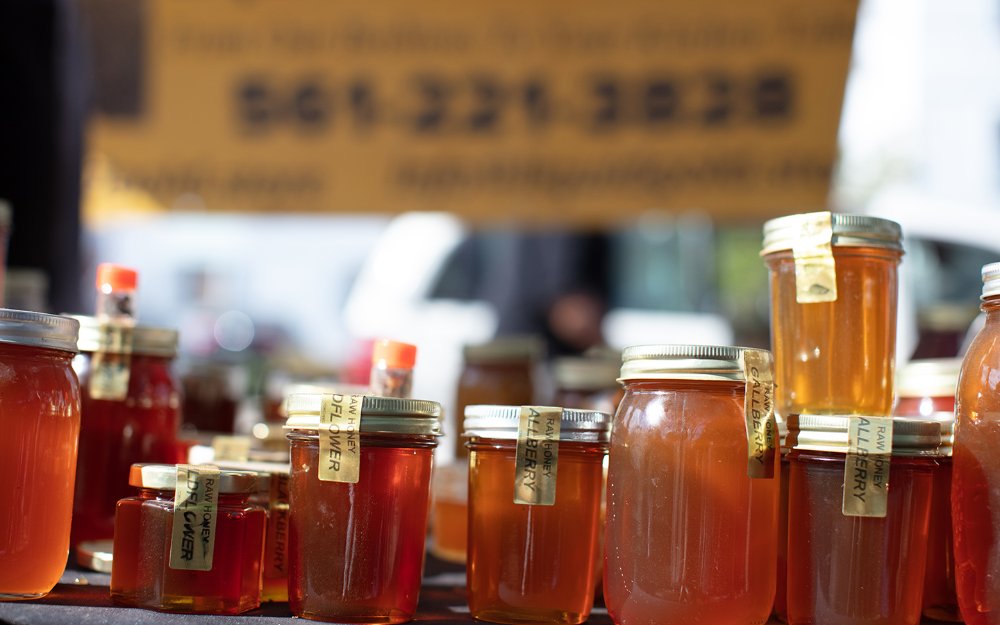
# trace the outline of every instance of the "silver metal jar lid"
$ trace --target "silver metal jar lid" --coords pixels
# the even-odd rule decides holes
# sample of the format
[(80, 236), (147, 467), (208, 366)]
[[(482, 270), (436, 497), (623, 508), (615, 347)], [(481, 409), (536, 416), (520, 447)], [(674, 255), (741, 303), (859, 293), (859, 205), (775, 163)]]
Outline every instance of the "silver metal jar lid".
[[(807, 451), (822, 451), (846, 454), (849, 450), (848, 431), (851, 416), (864, 416), (862, 415), (789, 415), (787, 419), (789, 432), (786, 440), (789, 448)], [(929, 456), (936, 457), (950, 455), (950, 444), (939, 421), (905, 417), (893, 417), (892, 456), (913, 457)], [(871, 417), (876, 420), (885, 417)]]
[(12, 221), (12, 208), (10, 203), (5, 199), (0, 198), (0, 228), (5, 229), (9, 229)]
[[(176, 356), (178, 348), (179, 334), (177, 330), (165, 328), (138, 325), (133, 327), (131, 353), (149, 356), (172, 358)], [(108, 342), (108, 335), (102, 331), (102, 325), (94, 316), (72, 315), (80, 324), (80, 330), (78, 347), (81, 352), (113, 351), (120, 348)]]
[(556, 384), (559, 388), (588, 391), (615, 388), (620, 366), (620, 358), (576, 357), (564, 357), (556, 359), (553, 363), (553, 373)]
[[(129, 484), (135, 487), (162, 490), (174, 490), (176, 486), (177, 465), (136, 463), (131, 466), (129, 476)], [(257, 491), (257, 473), (253, 471), (233, 470), (220, 469), (220, 481), (219, 492), (234, 494), (253, 493)]]
[(963, 360), (955, 358), (914, 360), (901, 367), (897, 375), (896, 392), (900, 398), (948, 397), (954, 397)]
[[(464, 436), (469, 437), (517, 440), (521, 410), (521, 406), (489, 405), (470, 405), (465, 408), (464, 421)], [(587, 442), (605, 443), (609, 441), (612, 420), (609, 414), (597, 411), (573, 409), (563, 409), (560, 424), (560, 441)]]
[(887, 219), (862, 215), (840, 214), (825, 212), (815, 212), (784, 216), (767, 221), (763, 227), (763, 242), (761, 256), (784, 250), (791, 250), (795, 242), (828, 220), (832, 229), (831, 245), (835, 246), (856, 247), (871, 247), (902, 251), (902, 231), (899, 224)]
[(621, 380), (656, 380), (660, 379), (746, 381), (742, 361), (742, 356), (749, 348), (732, 346), (694, 345), (643, 345), (629, 347), (624, 350), (622, 359)]
[(982, 273), (983, 288), (982, 292), (981, 299), (998, 295), (1000, 295), (1000, 262), (995, 262), (982, 266)]
[[(440, 420), (442, 413), (441, 404), (431, 401), (373, 396), (365, 395), (362, 401), (360, 432), (364, 433), (442, 436)], [(316, 432), (320, 426), (320, 415), (323, 401), (329, 394), (308, 393), (310, 394), (294, 394), (287, 397), (285, 407), (288, 416), (284, 426), (285, 430)]]
[(463, 357), (466, 362), (476, 364), (529, 362), (537, 359), (542, 355), (543, 345), (539, 338), (532, 336), (506, 336), (497, 338), (485, 343), (464, 345), (463, 350)]
[(0, 309), (0, 343), (12, 344), (52, 349), (76, 353), (79, 330), (79, 322), (69, 317), (28, 311)]

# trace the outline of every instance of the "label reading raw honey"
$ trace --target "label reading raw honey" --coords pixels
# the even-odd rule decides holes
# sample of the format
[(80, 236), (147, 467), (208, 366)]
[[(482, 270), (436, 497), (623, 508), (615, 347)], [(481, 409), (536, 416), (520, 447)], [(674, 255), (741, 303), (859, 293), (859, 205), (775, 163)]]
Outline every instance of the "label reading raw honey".
[(269, 519), (268, 517), (265, 562), (265, 577), (271, 579), (284, 577), (287, 573), (287, 552), (289, 474), (272, 473), (270, 481), (269, 506)]
[(126, 398), (129, 384), (131, 355), (133, 346), (133, 327), (116, 323), (102, 323), (99, 327), (100, 336), (98, 343), (102, 347), (93, 353), (88, 389), (92, 399), (120, 401)]
[(849, 421), (848, 441), (849, 447), (845, 463), (844, 487), (842, 511), (845, 516), (877, 517), (881, 518), (886, 517), (893, 427), (892, 419), (887, 417), (850, 416)]
[(215, 541), (220, 477), (220, 470), (214, 467), (185, 465), (178, 465), (176, 480), (169, 565), (171, 569), (206, 571), (212, 570)]
[(215, 461), (226, 461), (243, 462), (247, 461), (251, 447), (251, 441), (249, 437), (245, 436), (217, 435), (212, 438), (212, 445)]
[(836, 271), (832, 248), (832, 215), (828, 212), (816, 214), (815, 218), (805, 222), (792, 247), (795, 265), (796, 299), (798, 303), (814, 303), (837, 301)]
[(777, 427), (773, 407), (773, 357), (769, 351), (747, 349), (742, 352), (743, 369), (746, 381), (745, 400), (745, 411), (748, 451), (748, 475), (752, 478), (772, 479), (774, 475), (774, 466), (777, 449)]
[(558, 464), (558, 450), (561, 427), (562, 409), (557, 407), (521, 406), (516, 450), (516, 458), (514, 503), (530, 505), (554, 505), (556, 496), (556, 483)]
[(324, 397), (320, 413), (319, 438), (319, 471), (319, 480), (346, 483), (358, 483), (360, 473), (360, 429), (363, 395), (330, 394)]

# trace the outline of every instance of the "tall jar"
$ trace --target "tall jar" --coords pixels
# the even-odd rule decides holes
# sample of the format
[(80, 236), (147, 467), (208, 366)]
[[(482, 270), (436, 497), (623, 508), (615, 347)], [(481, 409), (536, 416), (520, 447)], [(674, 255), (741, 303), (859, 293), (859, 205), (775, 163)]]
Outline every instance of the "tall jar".
[(927, 564), (923, 596), (923, 613), (925, 617), (938, 621), (961, 622), (961, 616), (959, 612), (955, 587), (955, 567), (952, 539), (951, 496), (952, 466), (950, 451), (955, 419), (955, 394), (962, 361), (958, 359), (929, 359), (912, 361), (900, 369), (897, 381), (898, 402), (895, 411), (895, 416), (926, 419), (940, 422), (947, 443), (934, 471), (932, 500), (928, 532)]
[(1000, 262), (983, 266), (982, 309), (986, 315), (985, 324), (970, 345), (963, 362), (956, 395), (956, 423), (953, 459), (952, 508), (957, 595), (962, 618), (969, 625), (993, 625), (1000, 622), (1000, 452), (1000, 313)]
[(656, 345), (627, 348), (623, 355), (622, 378), (626, 392), (614, 418), (609, 459), (604, 598), (610, 615), (617, 625), (687, 625), (694, 623), (741, 625), (766, 622), (774, 600), (778, 520), (778, 463), (775, 425), (766, 408), (771, 404), (770, 352), (735, 347)]
[(875, 416), (792, 415), (789, 419), (790, 469), (788, 539), (787, 613), (789, 625), (919, 625), (921, 618), (921, 600), (926, 562), (928, 527), (934, 470), (943, 442), (939, 422)]
[[(86, 563), (88, 554), (109, 551), (114, 532), (115, 507), (118, 501), (132, 495), (134, 489), (128, 484), (131, 466), (138, 463), (173, 464), (178, 461), (176, 440), (180, 422), (180, 402), (179, 385), (171, 367), (177, 352), (178, 332), (170, 329), (138, 326), (130, 330), (130, 338), (127, 344), (114, 340), (95, 317), (75, 317), (80, 323), (79, 356), (72, 362), (81, 382), (82, 414), (73, 519), (73, 543), (80, 561)], [(92, 392), (91, 384), (96, 354), (127, 358), (128, 379), (116, 393), (105, 387)]]
[(289, 498), (289, 606), (294, 615), (310, 619), (349, 623), (402, 623), (414, 618), (423, 570), (433, 452), (440, 434), (441, 405), (428, 401), (355, 395), (292, 394), (285, 403), (288, 419), (285, 426), (291, 445), (291, 470)]
[(76, 347), (79, 324), (73, 319), (39, 313), (0, 309), (0, 358), (3, 374), (0, 378), (0, 478), (0, 600), (36, 598), (45, 595), (55, 586), (65, 567), (69, 546), (78, 435), (80, 426), (80, 395), (77, 377), (70, 366)]
[(785, 216), (765, 223), (762, 255), (770, 272), (772, 346), (776, 364), (776, 411), (783, 416), (795, 414), (854, 414), (887, 416), (892, 413), (893, 395), (898, 269), (902, 253), (900, 226), (894, 222), (879, 218), (823, 212)]
[(467, 406), (464, 425), (469, 448), (469, 539), (467, 585), (470, 614), (478, 620), (515, 625), (521, 623), (580, 624), (588, 618), (593, 603), (600, 518), (603, 465), (611, 422), (610, 414), (594, 411), (531, 406)]

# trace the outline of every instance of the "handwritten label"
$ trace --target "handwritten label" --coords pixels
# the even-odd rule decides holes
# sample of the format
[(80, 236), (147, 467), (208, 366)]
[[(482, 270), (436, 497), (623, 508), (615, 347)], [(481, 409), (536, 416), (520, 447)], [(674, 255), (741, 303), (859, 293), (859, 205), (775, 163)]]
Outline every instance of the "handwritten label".
[(745, 413), (748, 448), (748, 474), (751, 479), (772, 479), (774, 475), (774, 466), (777, 449), (777, 427), (773, 407), (773, 356), (769, 351), (748, 349), (742, 352), (743, 369), (746, 381), (745, 400)]
[(846, 456), (842, 513), (847, 516), (873, 517), (884, 518), (887, 512), (890, 463), (892, 448), (893, 423), (890, 417), (878, 417), (850, 416), (849, 421), (848, 440), (849, 448)]
[(264, 576), (269, 579), (281, 578), (287, 576), (287, 555), (289, 500), (289, 474), (271, 473), (269, 503)]
[(836, 270), (832, 249), (832, 215), (828, 212), (816, 214), (816, 218), (804, 223), (802, 230), (793, 245), (793, 255), (795, 263), (796, 281), (796, 301), (801, 304), (812, 303), (832, 302), (837, 300)]
[(133, 327), (114, 323), (102, 323), (99, 328), (100, 336), (98, 343), (100, 348), (93, 354), (88, 388), (91, 398), (100, 400), (121, 401), (127, 397), (130, 374), (131, 355), (133, 346)]
[(556, 484), (558, 464), (558, 450), (561, 427), (562, 409), (557, 407), (521, 406), (516, 453), (514, 504), (532, 505), (554, 505), (556, 496)]
[(358, 483), (360, 474), (360, 442), (359, 433), (363, 400), (363, 395), (330, 394), (323, 399), (320, 416), (319, 437), (319, 480), (346, 483)]
[(244, 436), (217, 435), (212, 438), (212, 444), (215, 461), (228, 461), (243, 462), (247, 461), (251, 447), (251, 438)]
[(169, 567), (177, 570), (212, 571), (215, 540), (220, 478), (220, 470), (214, 467), (183, 465), (178, 465), (177, 469)]

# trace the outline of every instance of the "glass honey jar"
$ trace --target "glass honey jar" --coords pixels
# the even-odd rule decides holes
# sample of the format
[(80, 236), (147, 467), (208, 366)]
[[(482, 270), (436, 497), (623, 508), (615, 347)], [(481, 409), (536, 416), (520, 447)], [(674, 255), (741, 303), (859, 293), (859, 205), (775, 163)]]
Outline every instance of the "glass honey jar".
[[(180, 401), (179, 384), (171, 368), (177, 352), (178, 334), (175, 330), (138, 325), (129, 329), (127, 343), (115, 340), (113, 334), (106, 331), (106, 326), (93, 317), (76, 316), (80, 323), (79, 354), (72, 363), (81, 383), (82, 413), (72, 531), (72, 544), (91, 553), (102, 542), (110, 543), (113, 537), (116, 503), (134, 492), (128, 481), (132, 465), (137, 463), (172, 464), (178, 462), (177, 433), (180, 426)], [(116, 394), (103, 387), (96, 394), (90, 389), (96, 353), (128, 357), (128, 378)]]
[(769, 351), (723, 346), (653, 345), (626, 348), (621, 373), (626, 392), (614, 418), (609, 457), (603, 598), (616, 625), (686, 625), (693, 623), (736, 625), (767, 622), (775, 596), (778, 523), (777, 434), (772, 411), (772, 365)]
[(601, 501), (603, 461), (606, 455), (611, 419), (608, 413), (549, 407), (472, 405), (465, 409), (464, 432), (469, 448), (469, 531), (467, 583), (470, 614), (478, 620), (510, 624), (526, 623), (579, 624), (587, 619), (593, 604)]
[(261, 564), (266, 518), (264, 509), (248, 501), (257, 489), (257, 476), (254, 472), (227, 470), (208, 465), (166, 465), (136, 464), (130, 470), (129, 483), (140, 490), (138, 495), (121, 500), (117, 506), (110, 591), (112, 600), (119, 605), (171, 612), (223, 614), (238, 614), (260, 606)]
[(921, 618), (921, 605), (927, 550), (928, 528), (935, 464), (944, 452), (941, 426), (938, 422), (890, 417), (792, 415), (789, 419), (790, 460), (787, 592), (787, 616), (789, 625), (919, 625)]
[(781, 217), (765, 223), (762, 253), (770, 274), (772, 346), (776, 364), (776, 411), (781, 415), (804, 414), (838, 414), (889, 415), (892, 411), (895, 354), (898, 265), (902, 256), (901, 229), (895, 222), (873, 217), (822, 212)]
[(294, 616), (343, 623), (402, 623), (414, 618), (422, 576), (429, 504), (432, 458), (440, 432), (441, 406), (435, 402), (397, 398), (332, 394), (299, 394), (289, 396), (285, 404), (288, 417), (285, 427), (291, 444), (291, 471), (289, 495), (289, 605)]
[(993, 625), (1000, 622), (1000, 493), (1000, 365), (1000, 263), (992, 263), (982, 268), (983, 287), (981, 308), (985, 315), (985, 323), (970, 345), (963, 362), (956, 393), (956, 419), (952, 468), (952, 513), (957, 595), (961, 614), (967, 625)]
[(80, 425), (80, 394), (77, 378), (70, 365), (76, 350), (79, 323), (71, 318), (0, 308), (0, 358), (3, 374), (0, 378), (0, 480), (0, 600), (37, 598), (46, 594), (55, 586), (65, 568), (69, 547), (78, 436)]
[(960, 622), (961, 616), (959, 612), (955, 587), (955, 566), (952, 542), (951, 495), (952, 470), (950, 452), (950, 441), (953, 436), (955, 416), (955, 394), (962, 360), (958, 359), (928, 359), (913, 361), (902, 367), (897, 378), (896, 392), (898, 397), (895, 416), (933, 420), (941, 423), (943, 435), (948, 441), (934, 471), (932, 500), (928, 532), (927, 562), (923, 598), (924, 617), (939, 621)]

